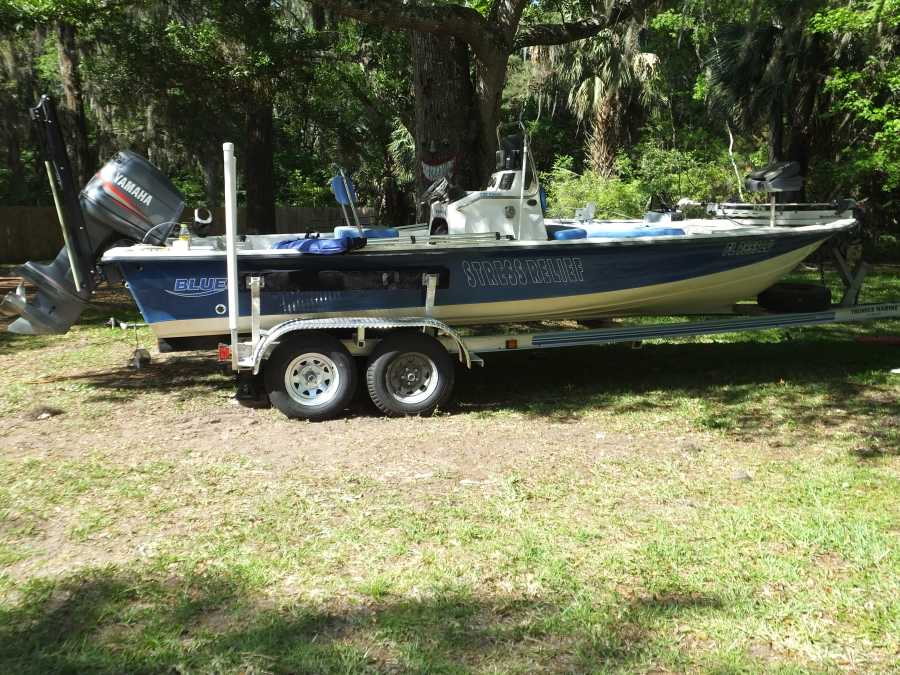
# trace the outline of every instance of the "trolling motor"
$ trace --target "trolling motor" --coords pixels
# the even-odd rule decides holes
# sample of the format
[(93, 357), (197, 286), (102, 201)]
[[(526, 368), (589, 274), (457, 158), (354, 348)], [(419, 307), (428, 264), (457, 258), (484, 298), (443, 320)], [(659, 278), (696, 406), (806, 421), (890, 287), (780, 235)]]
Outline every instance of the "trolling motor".
[(32, 301), (27, 299), (23, 284), (0, 301), (0, 315), (19, 317), (8, 327), (9, 332), (21, 334), (42, 334), (65, 333), (80, 316), (102, 277), (97, 263), (105, 250), (121, 242), (162, 244), (171, 233), (184, 207), (184, 199), (168, 178), (146, 160), (131, 151), (119, 152), (99, 170), (80, 193), (76, 192), (71, 166), (53, 101), (46, 94), (30, 112), (38, 137), (64, 240), (64, 246), (50, 264), (27, 262), (16, 271), (38, 290)]

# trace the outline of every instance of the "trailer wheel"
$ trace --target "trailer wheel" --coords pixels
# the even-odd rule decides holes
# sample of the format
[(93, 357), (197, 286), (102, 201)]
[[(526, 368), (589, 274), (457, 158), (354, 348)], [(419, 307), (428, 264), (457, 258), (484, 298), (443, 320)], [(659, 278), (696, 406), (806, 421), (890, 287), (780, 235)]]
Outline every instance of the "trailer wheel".
[(369, 395), (378, 409), (391, 416), (429, 415), (450, 397), (455, 377), (454, 362), (444, 347), (435, 339), (422, 333), (403, 332), (390, 335), (382, 341), (371, 355), (366, 368), (366, 378)]
[(271, 403), (288, 417), (313, 420), (326, 419), (337, 415), (346, 408), (356, 389), (357, 373), (353, 359), (342, 343), (331, 335), (301, 335), (287, 340), (278, 346), (266, 363), (264, 369), (264, 381)]

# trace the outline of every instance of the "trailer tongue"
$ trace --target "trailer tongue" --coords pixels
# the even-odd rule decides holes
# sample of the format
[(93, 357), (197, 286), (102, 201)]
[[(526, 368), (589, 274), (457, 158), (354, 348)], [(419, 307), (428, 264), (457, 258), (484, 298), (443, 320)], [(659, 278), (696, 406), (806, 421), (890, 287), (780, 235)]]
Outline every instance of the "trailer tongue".
[(65, 244), (51, 264), (29, 261), (18, 269), (18, 274), (38, 290), (33, 299), (28, 299), (23, 285), (8, 294), (0, 303), (0, 316), (18, 316), (8, 327), (9, 332), (23, 334), (42, 334), (65, 333), (79, 317), (94, 292), (100, 276), (97, 263), (105, 250), (121, 242), (163, 243), (182, 212), (184, 205), (182, 196), (166, 177), (148, 162), (132, 152), (121, 151), (103, 167), (80, 193), (76, 191), (70, 161), (65, 147), (55, 106), (49, 97), (44, 96), (30, 114), (38, 134)]

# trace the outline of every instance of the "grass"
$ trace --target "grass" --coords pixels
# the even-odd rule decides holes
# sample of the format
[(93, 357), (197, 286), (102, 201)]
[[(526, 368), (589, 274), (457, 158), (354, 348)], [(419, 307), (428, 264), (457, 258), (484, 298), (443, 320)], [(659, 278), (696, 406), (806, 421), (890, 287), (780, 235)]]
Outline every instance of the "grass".
[[(245, 410), (227, 405), (231, 383), (198, 355), (160, 357), (142, 372), (123, 368), (136, 337), (103, 327), (103, 319), (134, 311), (111, 296), (68, 336), (24, 339), (0, 333), (0, 642), (0, 672), (210, 673), (389, 672), (897, 672), (900, 658), (900, 378), (888, 372), (900, 364), (897, 347), (856, 343), (857, 335), (900, 333), (898, 322), (721, 336), (684, 343), (489, 356), (487, 368), (459, 376), (456, 408), (428, 420), (385, 420), (359, 401), (350, 420), (313, 424), (287, 422), (273, 410)], [(890, 269), (875, 274), (866, 301), (900, 296), (900, 278)]]

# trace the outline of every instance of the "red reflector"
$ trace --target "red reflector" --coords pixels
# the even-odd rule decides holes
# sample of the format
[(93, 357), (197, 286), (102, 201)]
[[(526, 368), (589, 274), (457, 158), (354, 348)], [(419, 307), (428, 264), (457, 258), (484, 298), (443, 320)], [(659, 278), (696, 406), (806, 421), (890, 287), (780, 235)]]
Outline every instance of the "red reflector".
[(220, 343), (218, 346), (218, 362), (227, 362), (231, 361), (231, 348), (229, 345)]
[(506, 350), (507, 349), (517, 349), (518, 345), (517, 339), (507, 339), (505, 343)]

